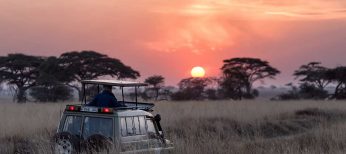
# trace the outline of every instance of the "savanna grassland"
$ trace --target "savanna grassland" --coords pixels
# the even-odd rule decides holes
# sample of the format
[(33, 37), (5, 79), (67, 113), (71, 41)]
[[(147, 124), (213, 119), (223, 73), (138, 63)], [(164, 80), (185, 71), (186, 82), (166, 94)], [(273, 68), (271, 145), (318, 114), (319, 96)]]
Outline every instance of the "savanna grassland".
[[(330, 101), (291, 101), (283, 102), (261, 101), (241, 101), (237, 102), (227, 101), (206, 101), (202, 102), (156, 102), (155, 113), (160, 113), (163, 119), (162, 122), (167, 138), (173, 141), (175, 146), (175, 153), (205, 153), (209, 154), (214, 153), (261, 153), (265, 154), (272, 153), (345, 153), (346, 149), (346, 102)], [(0, 153), (51, 153), (50, 148), (50, 140), (56, 129), (60, 117), (65, 104), (55, 104), (51, 103), (41, 104), (29, 104), (0, 103)]]

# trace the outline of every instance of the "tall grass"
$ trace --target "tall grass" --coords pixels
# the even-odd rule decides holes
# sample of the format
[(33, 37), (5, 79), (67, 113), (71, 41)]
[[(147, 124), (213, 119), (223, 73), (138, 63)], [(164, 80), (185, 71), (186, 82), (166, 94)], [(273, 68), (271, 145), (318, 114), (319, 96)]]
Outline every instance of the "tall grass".
[[(206, 101), (204, 102), (157, 102), (154, 113), (161, 114), (163, 126), (167, 137), (174, 142), (175, 148), (174, 153), (344, 153), (346, 149), (346, 107), (346, 102), (328, 101), (299, 101), (277, 102), (242, 101), (238, 102), (226, 101)], [(28, 104), (0, 103), (0, 153), (50, 153), (49, 141), (56, 129), (60, 116), (65, 104), (56, 104), (52, 103), (40, 104)]]

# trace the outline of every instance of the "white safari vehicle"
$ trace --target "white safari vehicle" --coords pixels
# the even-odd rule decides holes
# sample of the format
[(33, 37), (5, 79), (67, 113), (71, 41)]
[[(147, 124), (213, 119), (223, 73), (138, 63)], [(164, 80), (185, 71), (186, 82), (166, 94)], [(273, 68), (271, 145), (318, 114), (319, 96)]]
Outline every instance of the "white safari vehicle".
[[(82, 105), (67, 105), (65, 110), (61, 118), (57, 132), (53, 139), (53, 152), (59, 154), (88, 153), (98, 152), (117, 153), (170, 153), (173, 147), (169, 140), (165, 139), (160, 123), (161, 117), (158, 115), (154, 116), (150, 113), (155, 104), (149, 103), (141, 103), (137, 102), (137, 88), (141, 86), (147, 86), (143, 83), (118, 81), (114, 80), (87, 80), (82, 81), (83, 97)], [(87, 100), (86, 93), (87, 85), (92, 86), (100, 93), (100, 85), (108, 85), (120, 87), (123, 99), (119, 102), (122, 103), (127, 107), (114, 108), (85, 106)], [(135, 87), (136, 102), (125, 102), (124, 97), (124, 87)]]

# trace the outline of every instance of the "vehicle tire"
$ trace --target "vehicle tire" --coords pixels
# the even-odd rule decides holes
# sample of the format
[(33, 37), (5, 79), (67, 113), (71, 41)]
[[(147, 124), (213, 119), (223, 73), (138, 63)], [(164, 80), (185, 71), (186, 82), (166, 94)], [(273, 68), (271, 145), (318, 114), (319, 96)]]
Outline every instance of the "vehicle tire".
[(60, 133), (56, 133), (58, 134), (54, 135), (52, 143), (53, 153), (56, 154), (74, 154), (78, 153), (80, 149), (79, 150), (80, 146), (78, 137), (75, 136), (67, 132), (62, 132)]
[(111, 139), (108, 138), (104, 136), (99, 134), (95, 134), (95, 135), (90, 136), (86, 141), (88, 153), (99, 152), (105, 152), (109, 153), (112, 148), (113, 148), (113, 144), (111, 140)]

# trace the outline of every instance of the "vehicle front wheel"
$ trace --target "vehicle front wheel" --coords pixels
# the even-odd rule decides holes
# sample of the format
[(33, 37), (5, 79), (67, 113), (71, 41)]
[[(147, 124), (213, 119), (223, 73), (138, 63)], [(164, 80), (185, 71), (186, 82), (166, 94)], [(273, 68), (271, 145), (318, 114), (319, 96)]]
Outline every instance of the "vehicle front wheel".
[(54, 136), (53, 141), (53, 153), (56, 154), (74, 154), (78, 152), (78, 148), (79, 148), (78, 140), (76, 137), (69, 133), (65, 132), (61, 133), (59, 133)]

